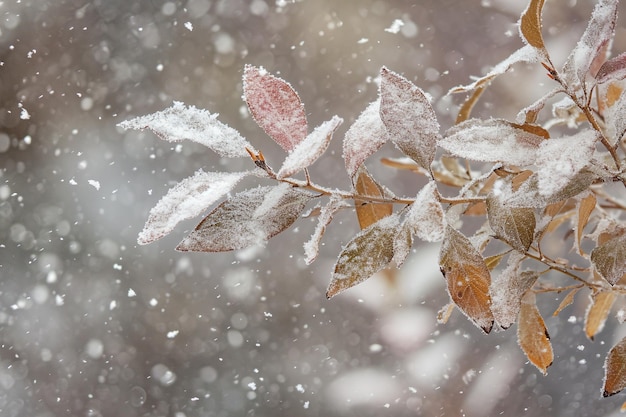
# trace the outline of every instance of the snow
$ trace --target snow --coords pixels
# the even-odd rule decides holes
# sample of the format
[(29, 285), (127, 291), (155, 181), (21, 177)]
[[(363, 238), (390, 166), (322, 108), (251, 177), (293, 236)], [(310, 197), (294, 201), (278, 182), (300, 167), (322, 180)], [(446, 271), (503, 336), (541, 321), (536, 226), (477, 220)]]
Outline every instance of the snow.
[(401, 19), (395, 19), (389, 27), (384, 29), (387, 32), (395, 34), (399, 33), (404, 23)]
[(369, 156), (373, 155), (388, 139), (388, 134), (379, 114), (380, 110), (380, 99), (370, 103), (346, 132), (343, 143), (343, 156), (348, 173), (352, 178), (359, 168)]

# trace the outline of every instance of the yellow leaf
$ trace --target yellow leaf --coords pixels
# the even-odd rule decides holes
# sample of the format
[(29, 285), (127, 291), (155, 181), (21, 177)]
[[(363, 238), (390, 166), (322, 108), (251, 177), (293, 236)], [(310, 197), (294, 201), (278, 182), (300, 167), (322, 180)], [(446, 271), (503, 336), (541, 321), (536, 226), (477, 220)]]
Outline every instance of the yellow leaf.
[(531, 363), (537, 367), (544, 375), (547, 374), (547, 368), (553, 363), (553, 350), (550, 342), (550, 338), (543, 319), (537, 309), (535, 295), (532, 291), (528, 291), (522, 299), (521, 306), (518, 318), (518, 342)]
[(595, 335), (603, 329), (608, 315), (615, 300), (616, 296), (614, 292), (610, 291), (600, 291), (591, 295), (591, 300), (585, 316), (585, 332), (587, 337), (591, 340), (593, 340)]
[(603, 396), (608, 397), (616, 394), (626, 387), (626, 338), (623, 338), (619, 343), (610, 350), (605, 362), (605, 376), (603, 390)]
[(553, 316), (557, 316), (563, 309), (570, 305), (571, 305), (574, 300), (574, 297), (576, 294), (582, 287), (578, 287), (571, 290), (563, 299), (555, 311), (554, 310)]
[(590, 193), (586, 197), (582, 198), (578, 206), (578, 217), (576, 233), (576, 245), (578, 249), (579, 254), (583, 255), (582, 250), (580, 247), (580, 243), (582, 236), (583, 230), (587, 223), (593, 210), (595, 209), (596, 205), (596, 199), (594, 193)]
[(520, 20), (520, 31), (525, 40), (532, 46), (545, 51), (545, 47), (542, 35), (542, 27), (541, 16), (544, 0), (531, 0), (527, 9), (523, 13)]
[[(393, 210), (393, 204), (389, 203), (378, 203), (355, 199), (355, 207), (360, 227), (362, 230), (377, 222), (379, 220), (392, 214)], [(370, 176), (366, 169), (362, 167), (357, 172), (355, 176), (354, 185), (355, 190), (358, 195), (371, 197), (379, 199), (385, 196), (381, 186)]]

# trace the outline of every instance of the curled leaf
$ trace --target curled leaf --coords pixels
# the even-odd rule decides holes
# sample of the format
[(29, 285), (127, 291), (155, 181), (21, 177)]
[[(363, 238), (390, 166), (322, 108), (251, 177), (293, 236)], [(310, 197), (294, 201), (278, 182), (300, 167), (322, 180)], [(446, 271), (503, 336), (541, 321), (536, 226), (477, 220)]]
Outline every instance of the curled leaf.
[(605, 372), (603, 388), (603, 397), (608, 397), (616, 394), (623, 390), (626, 386), (626, 338), (624, 338), (614, 346), (609, 352), (604, 364)]
[(529, 360), (534, 365), (545, 375), (548, 367), (552, 364), (554, 357), (549, 335), (545, 323), (538, 310), (536, 304), (535, 294), (529, 290), (522, 299), (518, 320), (518, 342)]

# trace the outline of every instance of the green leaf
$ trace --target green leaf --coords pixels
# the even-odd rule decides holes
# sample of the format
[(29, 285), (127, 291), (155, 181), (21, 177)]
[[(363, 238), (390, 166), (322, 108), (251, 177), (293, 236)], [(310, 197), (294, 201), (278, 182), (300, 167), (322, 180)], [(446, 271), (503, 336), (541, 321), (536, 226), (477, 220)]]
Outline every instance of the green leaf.
[(515, 249), (521, 252), (526, 252), (534, 240), (534, 233), (536, 222), (533, 208), (509, 207), (506, 202), (501, 200), (497, 197), (491, 197), (486, 200), (488, 218), (490, 226), (498, 237), (506, 242)]
[(315, 197), (312, 193), (298, 188), (294, 188), (287, 184), (281, 184), (277, 186), (265, 186), (252, 189), (236, 194), (210, 212), (186, 238), (175, 248), (180, 251), (219, 252), (240, 249), (263, 243), (272, 237), (288, 228), (298, 217), (310, 200)]
[(608, 282), (614, 286), (626, 273), (626, 234), (622, 234), (607, 241), (593, 249), (591, 253), (591, 262), (598, 273)]
[(362, 282), (384, 268), (392, 261), (394, 253), (394, 239), (398, 233), (399, 223), (399, 215), (395, 214), (383, 218), (360, 232), (343, 248), (335, 265), (331, 282), (327, 290), (326, 297), (330, 298), (341, 292)]

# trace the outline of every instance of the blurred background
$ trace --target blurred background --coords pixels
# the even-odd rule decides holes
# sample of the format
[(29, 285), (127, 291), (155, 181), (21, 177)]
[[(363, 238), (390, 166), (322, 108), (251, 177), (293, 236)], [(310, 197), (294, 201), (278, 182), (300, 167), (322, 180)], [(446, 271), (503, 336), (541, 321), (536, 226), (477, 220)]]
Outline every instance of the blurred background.
[[(341, 0), (3, 0), (0, 5), (0, 416), (101, 416), (511, 416), (616, 416), (624, 396), (600, 400), (604, 355), (618, 339), (613, 319), (593, 343), (585, 338), (581, 322), (585, 303), (575, 304), (553, 319), (549, 308), (542, 309), (554, 344), (555, 362), (545, 377), (528, 363), (517, 345), (515, 328), (485, 336), (457, 311), (446, 325), (436, 324), (437, 311), (449, 301), (437, 266), (438, 246), (420, 244), (393, 282), (376, 277), (327, 302), (324, 295), (338, 251), (359, 229), (353, 213), (341, 213), (327, 232), (317, 262), (305, 267), (302, 245), (315, 228), (314, 219), (305, 219), (261, 248), (221, 254), (177, 253), (173, 248), (200, 219), (182, 223), (169, 237), (140, 248), (135, 242), (151, 207), (177, 182), (201, 168), (206, 171), (251, 169), (251, 160), (224, 160), (196, 143), (164, 143), (149, 132), (125, 132), (115, 126), (120, 121), (169, 107), (174, 99), (220, 114), (220, 120), (239, 130), (276, 167), (285, 156), (252, 121), (241, 98), (241, 76), (245, 63), (262, 66), (293, 84), (305, 104), (311, 128), (337, 114), (345, 120), (329, 150), (310, 170), (314, 182), (349, 189), (341, 154), (341, 139), (348, 126), (377, 94), (376, 76), (383, 64), (409, 78), (433, 96), (443, 130), (450, 126), (462, 97), (443, 97), (451, 87), (470, 82), (522, 45), (515, 25), (526, 3), (501, 0)], [(476, 108), (477, 114), (511, 118), (548, 88), (544, 69), (522, 67), (496, 81)], [(562, 63), (586, 26), (594, 1), (550, 0), (544, 10), (544, 34), (555, 63)], [(422, 179), (381, 166), (376, 155), (367, 165), (377, 178), (399, 194), (414, 196)], [(614, 51), (626, 51), (626, 33), (619, 21)], [(399, 156), (390, 146), (379, 155)]]

